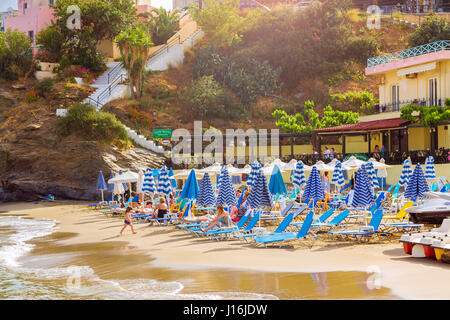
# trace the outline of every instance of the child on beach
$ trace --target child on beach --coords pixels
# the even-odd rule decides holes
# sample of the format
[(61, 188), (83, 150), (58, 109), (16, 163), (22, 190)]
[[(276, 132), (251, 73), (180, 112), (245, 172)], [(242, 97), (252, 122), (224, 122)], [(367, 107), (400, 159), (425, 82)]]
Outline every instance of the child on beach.
[(125, 210), (126, 216), (126, 217), (124, 221), (124, 225), (121, 231), (120, 232), (120, 236), (122, 236), (122, 234), (125, 229), (128, 225), (130, 226), (133, 234), (137, 234), (136, 233), (134, 230), (132, 222), (133, 219), (131, 215), (132, 208), (131, 207), (127, 207), (126, 212)]

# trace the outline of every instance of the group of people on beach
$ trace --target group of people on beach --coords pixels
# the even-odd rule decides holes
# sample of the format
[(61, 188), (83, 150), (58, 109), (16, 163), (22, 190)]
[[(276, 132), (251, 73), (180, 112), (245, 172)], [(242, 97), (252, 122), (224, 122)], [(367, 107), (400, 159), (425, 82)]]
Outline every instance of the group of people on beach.
[[(217, 206), (217, 214), (208, 214), (194, 218), (181, 218), (182, 221), (189, 222), (208, 222), (207, 226), (203, 228), (199, 228), (203, 231), (207, 231), (218, 225), (229, 226), (239, 221), (249, 207), (247, 200), (249, 193), (248, 189), (242, 195), (242, 191), (238, 189), (236, 192), (237, 201), (242, 198), (239, 208), (234, 205), (231, 209), (229, 214), (223, 206)], [(139, 201), (135, 207), (130, 206), (126, 207), (125, 214), (124, 224), (120, 232), (121, 237), (128, 225), (134, 235), (136, 233), (133, 226), (133, 213), (151, 213), (152, 215), (149, 225), (153, 225), (153, 221), (151, 219), (163, 219), (169, 212), (169, 206), (164, 197), (161, 197), (156, 205), (153, 205), (152, 200), (141, 204)]]

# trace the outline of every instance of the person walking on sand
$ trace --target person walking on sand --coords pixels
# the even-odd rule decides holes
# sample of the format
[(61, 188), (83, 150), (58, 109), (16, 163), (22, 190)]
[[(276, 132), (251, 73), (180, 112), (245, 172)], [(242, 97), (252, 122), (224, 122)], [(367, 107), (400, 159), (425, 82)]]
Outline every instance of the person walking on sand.
[(132, 222), (133, 219), (131, 215), (132, 208), (131, 207), (127, 207), (126, 212), (125, 210), (126, 216), (126, 217), (124, 221), (124, 225), (121, 231), (120, 232), (120, 236), (122, 236), (122, 234), (125, 229), (128, 225), (131, 227), (131, 230), (133, 234), (137, 234), (136, 233), (134, 230)]

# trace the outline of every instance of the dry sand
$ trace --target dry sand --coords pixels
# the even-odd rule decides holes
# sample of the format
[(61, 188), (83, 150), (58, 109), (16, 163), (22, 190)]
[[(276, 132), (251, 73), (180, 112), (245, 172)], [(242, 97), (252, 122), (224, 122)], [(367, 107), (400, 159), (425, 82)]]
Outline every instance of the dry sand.
[(118, 233), (123, 225), (123, 220), (115, 217), (107, 217), (98, 211), (88, 210), (85, 203), (58, 202), (50, 203), (43, 202), (38, 204), (30, 203), (9, 203), (0, 205), (0, 215), (24, 215), (34, 218), (44, 218), (53, 219), (59, 222), (54, 231), (78, 233), (75, 237), (65, 240), (71, 243), (84, 243), (104, 241), (126, 241), (151, 255), (155, 260), (157, 266), (183, 269), (205, 267), (220, 267), (271, 272), (315, 272), (344, 271), (381, 272), (381, 285), (390, 288), (393, 294), (406, 299), (450, 299), (450, 266), (430, 259), (417, 259), (403, 253), (401, 244), (397, 241), (366, 244), (358, 244), (342, 241), (330, 241), (324, 234), (313, 244), (311, 240), (281, 248), (259, 248), (237, 241), (225, 241), (219, 242), (195, 237), (171, 226), (166, 227), (150, 226), (146, 224), (134, 224), (137, 234), (133, 235), (128, 227), (121, 238)]

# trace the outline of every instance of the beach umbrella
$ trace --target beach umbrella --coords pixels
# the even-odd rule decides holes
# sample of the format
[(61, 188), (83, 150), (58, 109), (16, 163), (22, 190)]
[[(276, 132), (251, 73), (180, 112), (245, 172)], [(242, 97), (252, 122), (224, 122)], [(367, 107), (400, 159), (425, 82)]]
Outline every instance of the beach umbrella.
[(163, 195), (169, 196), (172, 191), (172, 189), (169, 177), (168, 176), (168, 170), (166, 166), (164, 166), (161, 170), (159, 175), (158, 182), (158, 190), (157, 188), (158, 193), (165, 194)]
[(333, 171), (334, 169), (333, 167), (327, 164), (326, 164), (322, 161), (317, 161), (315, 165), (314, 165), (318, 171)]
[(403, 161), (403, 165), (400, 177), (399, 182), (398, 182), (400, 186), (405, 186), (408, 184), (410, 176), (412, 172), (412, 165), (409, 159), (407, 159)]
[(123, 186), (123, 183), (119, 182), (118, 183), (114, 183), (114, 185), (113, 194), (117, 195), (121, 195), (125, 193), (125, 190)]
[(192, 169), (181, 192), (180, 197), (183, 199), (196, 199), (198, 196), (199, 192), (199, 188), (195, 172), (196, 171)]
[(426, 159), (425, 168), (425, 173), (424, 175), (425, 179), (437, 179), (435, 169), (434, 162), (434, 158), (431, 156), (430, 156)]
[(313, 166), (312, 169), (311, 173), (306, 184), (305, 193), (304, 191), (303, 197), (306, 203), (307, 203), (311, 200), (318, 201), (316, 200), (321, 200), (325, 199), (325, 194), (323, 185), (320, 177), (319, 172), (316, 167), (317, 166)]
[(281, 194), (287, 194), (287, 190), (280, 170), (278, 166), (279, 165), (274, 165), (274, 166), (270, 179), (269, 184), (269, 188), (270, 192), (272, 195)]
[(366, 208), (371, 205), (374, 201), (371, 190), (370, 185), (369, 177), (368, 177), (366, 169), (363, 164), (358, 170), (354, 189), (354, 194), (352, 204), (353, 207), (361, 207)]
[(350, 158), (342, 163), (342, 167), (349, 170), (353, 169), (357, 169), (359, 168), (366, 163), (366, 162), (356, 158), (355, 156), (350, 156)]
[[(113, 193), (114, 189), (114, 183), (110, 183), (108, 182), (108, 187), (107, 185), (108, 191), (109, 192)], [(114, 178), (114, 174), (112, 172), (109, 177), (108, 181), (110, 180)]]
[(220, 186), (218, 194), (216, 201), (216, 206), (232, 206), (236, 205), (237, 200), (236, 199), (236, 195), (235, 191), (231, 182), (231, 178), (226, 167), (224, 167), (221, 173)]
[(339, 189), (345, 184), (345, 180), (343, 175), (342, 164), (339, 160), (337, 160), (334, 168), (332, 180), (331, 182), (336, 185)]
[(216, 196), (208, 173), (206, 172), (200, 182), (199, 189), (199, 193), (197, 198), (197, 202), (198, 206), (203, 207), (208, 207), (213, 206), (216, 202)]
[(177, 188), (177, 182), (174, 176), (174, 173), (172, 168), (170, 168), (168, 174), (168, 175), (170, 179), (172, 188), (175, 189)]
[(102, 199), (102, 203), (104, 200), (103, 191), (108, 189), (106, 185), (106, 184), (102, 171), (100, 171), (99, 174), (97, 181), (97, 190), (101, 190)]
[(256, 178), (260, 168), (261, 168), (261, 164), (257, 161), (254, 161), (252, 164), (250, 173), (248, 178), (247, 185), (249, 187), (251, 187), (255, 179)]
[(377, 178), (375, 169), (373, 165), (369, 160), (365, 166), (366, 170), (369, 180), (372, 189), (373, 188), (377, 188), (379, 187), (378, 180)]
[(272, 207), (272, 197), (270, 193), (266, 178), (261, 168), (255, 179), (254, 183), (247, 200), (251, 208), (255, 209), (259, 207)]
[(299, 160), (296, 165), (294, 172), (293, 171), (292, 182), (293, 184), (300, 188), (301, 187), (305, 184), (306, 184), (306, 180), (304, 167), (304, 163), (300, 160)]
[(144, 178), (144, 173), (142, 169), (140, 169), (138, 174), (139, 176), (136, 186), (136, 192), (141, 193), (143, 188)]
[(155, 181), (154, 180), (153, 173), (151, 169), (147, 169), (145, 172), (144, 177), (144, 181), (142, 191), (143, 193), (148, 195), (150, 194), (154, 194), (156, 191), (157, 190)]
[(417, 201), (417, 198), (422, 198), (424, 197), (424, 193), (429, 191), (428, 185), (427, 184), (421, 167), (418, 163), (415, 168), (413, 173), (410, 178), (404, 195), (405, 198), (409, 198), (413, 201)]
[(139, 175), (136, 173), (129, 171), (123, 172), (120, 170), (118, 175), (117, 175), (113, 178), (109, 180), (108, 179), (108, 183), (137, 183), (139, 178)]

